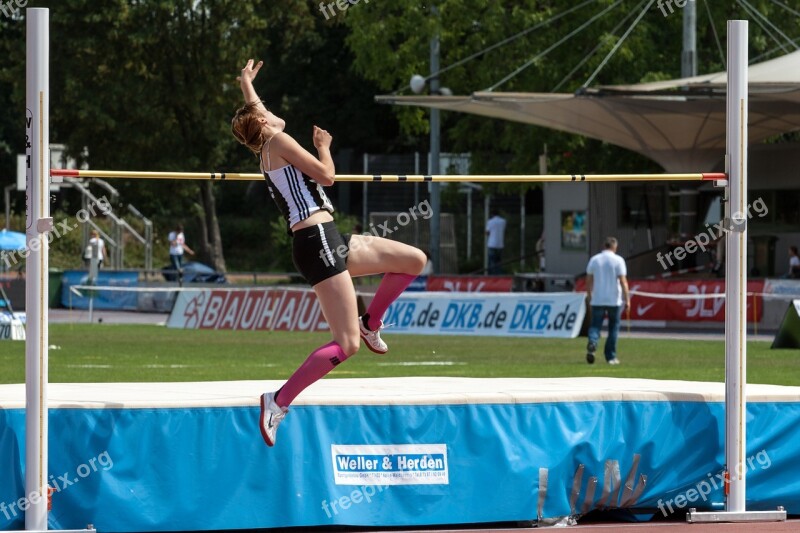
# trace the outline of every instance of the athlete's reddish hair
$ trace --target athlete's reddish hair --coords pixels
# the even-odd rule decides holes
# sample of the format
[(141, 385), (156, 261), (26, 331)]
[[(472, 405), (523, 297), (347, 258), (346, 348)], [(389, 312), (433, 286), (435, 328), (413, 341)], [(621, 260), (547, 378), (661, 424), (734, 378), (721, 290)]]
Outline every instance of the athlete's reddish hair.
[(259, 102), (252, 102), (245, 105), (237, 110), (231, 122), (231, 129), (234, 136), (241, 144), (243, 144), (255, 154), (259, 155), (261, 149), (270, 136), (269, 132), (264, 123), (260, 121), (263, 116), (259, 109)]

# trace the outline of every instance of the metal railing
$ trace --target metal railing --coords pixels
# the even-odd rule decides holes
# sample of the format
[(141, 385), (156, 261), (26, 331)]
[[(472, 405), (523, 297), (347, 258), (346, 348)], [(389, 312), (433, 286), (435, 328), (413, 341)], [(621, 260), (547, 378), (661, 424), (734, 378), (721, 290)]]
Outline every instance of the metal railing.
[[(112, 236), (107, 233), (89, 217), (83, 225), (83, 244), (87, 243), (89, 239), (89, 228), (95, 229), (108, 244), (112, 264), (115, 269), (124, 269), (124, 232), (126, 231), (145, 248), (145, 269), (153, 269), (153, 248), (152, 243), (153, 239), (152, 222), (138, 211), (134, 206), (128, 204), (128, 210), (135, 216), (143, 221), (145, 228), (145, 235), (144, 237), (123, 218), (117, 215), (110, 209), (104, 213), (112, 222)], [(76, 178), (64, 177), (63, 186), (71, 187), (81, 193), (81, 205), (83, 210), (88, 211), (89, 203), (100, 204), (101, 200), (94, 195), (88, 188), (86, 182)], [(111, 194), (113, 198), (119, 198), (119, 192), (103, 179), (92, 179), (93, 183), (103, 188)]]

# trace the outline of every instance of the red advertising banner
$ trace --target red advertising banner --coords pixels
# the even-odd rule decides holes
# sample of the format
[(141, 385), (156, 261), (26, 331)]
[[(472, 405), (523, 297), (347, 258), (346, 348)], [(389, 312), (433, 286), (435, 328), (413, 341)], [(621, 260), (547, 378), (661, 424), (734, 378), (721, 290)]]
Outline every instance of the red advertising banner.
[[(672, 316), (671, 320), (686, 321), (702, 321), (725, 322), (725, 297), (719, 298), (669, 300), (669, 311)], [(670, 293), (683, 295), (700, 296), (719, 294), (725, 294), (725, 281), (703, 280), (701, 281), (678, 281), (668, 282), (668, 289)], [(764, 290), (764, 280), (754, 280), (747, 283), (747, 292), (760, 294), (758, 296), (747, 296), (747, 309), (746, 318), (747, 322), (760, 321), (763, 314), (763, 300), (760, 295)]]
[(513, 284), (513, 277), (509, 276), (435, 276), (433, 275), (428, 277), (426, 289), (428, 291), (437, 292), (441, 291), (448, 292), (511, 292)]
[[(725, 282), (721, 280), (670, 281), (664, 280), (629, 280), (629, 287), (632, 292), (630, 316), (632, 320), (692, 322), (702, 321), (711, 322), (725, 322), (725, 297), (708, 298), (709, 295), (725, 294)], [(759, 295), (747, 297), (747, 317), (747, 322), (760, 321), (763, 314), (763, 298)], [(749, 293), (762, 294), (764, 287), (764, 280), (748, 281), (747, 289)], [(576, 291), (585, 291), (585, 277), (576, 282)], [(638, 292), (665, 295), (657, 297), (634, 294)], [(666, 298), (667, 295), (675, 295), (675, 298)]]
[[(630, 320), (637, 320), (662, 321), (673, 320), (668, 313), (670, 300), (633, 294), (631, 298)], [(662, 294), (669, 293), (668, 286), (670, 282), (664, 281), (641, 281), (629, 280), (629, 289), (634, 293), (637, 291)], [(627, 320), (628, 316), (627, 311), (624, 316)]]

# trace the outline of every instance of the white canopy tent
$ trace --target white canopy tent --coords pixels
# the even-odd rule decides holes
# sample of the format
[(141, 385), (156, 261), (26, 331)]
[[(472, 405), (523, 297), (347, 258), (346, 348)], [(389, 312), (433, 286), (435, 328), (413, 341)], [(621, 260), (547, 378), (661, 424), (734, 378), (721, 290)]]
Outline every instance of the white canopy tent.
[[(466, 96), (377, 96), (376, 101), (387, 104), (425, 107), (515, 121), (582, 135), (626, 148), (642, 154), (657, 162), (669, 173), (708, 171), (720, 168), (725, 151), (726, 72), (697, 77), (633, 85), (600, 87), (580, 94), (479, 92)], [(750, 66), (750, 101), (749, 134), (751, 143), (758, 143), (770, 137), (800, 129), (800, 51), (776, 59)]]

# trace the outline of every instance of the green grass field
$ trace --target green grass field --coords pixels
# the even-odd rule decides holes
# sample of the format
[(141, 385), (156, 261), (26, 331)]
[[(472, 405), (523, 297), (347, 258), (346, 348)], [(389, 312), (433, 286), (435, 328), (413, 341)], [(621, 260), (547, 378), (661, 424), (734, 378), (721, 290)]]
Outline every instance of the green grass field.
[[(50, 327), (50, 345), (59, 347), (50, 350), (50, 382), (137, 382), (284, 379), (302, 362), (310, 350), (330, 340), (326, 333), (251, 332), (179, 330), (149, 325), (57, 325)], [(557, 377), (598, 376), (705, 381), (724, 381), (724, 346), (722, 341), (637, 339), (620, 339), (618, 350), (622, 365), (611, 367), (601, 360), (594, 365), (585, 364), (584, 355), (585, 339), (538, 339), (393, 335), (389, 332), (384, 335), (391, 348), (390, 354), (378, 356), (363, 348), (356, 356), (333, 372), (330, 377), (456, 376), (479, 377)], [(770, 350), (768, 342), (749, 342), (748, 347), (748, 382), (790, 385), (800, 385), (800, 350)], [(24, 381), (24, 344), (19, 342), (2, 342), (0, 346), (0, 383), (20, 383)]]

